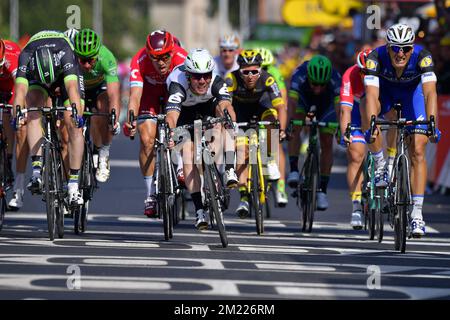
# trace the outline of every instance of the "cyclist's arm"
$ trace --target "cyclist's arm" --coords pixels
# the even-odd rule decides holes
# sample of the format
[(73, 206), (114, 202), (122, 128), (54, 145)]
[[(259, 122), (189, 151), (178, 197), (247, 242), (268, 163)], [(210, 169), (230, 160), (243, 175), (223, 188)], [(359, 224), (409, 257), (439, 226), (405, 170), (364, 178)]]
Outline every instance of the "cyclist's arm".
[(78, 77), (75, 75), (70, 75), (72, 76), (65, 77), (64, 81), (67, 93), (69, 98), (70, 104), (74, 103), (75, 104), (77, 108), (79, 113), (81, 112), (81, 101), (80, 94), (78, 86)]
[(430, 116), (434, 116), (436, 121), (437, 121), (437, 115), (438, 117), (437, 108), (437, 100), (436, 83), (434, 80), (433, 82), (429, 82), (423, 83), (423, 92), (425, 100), (427, 117), (429, 120)]
[(220, 116), (224, 115), (223, 110), (227, 109), (233, 122), (236, 121), (236, 116), (233, 107), (231, 103), (231, 96), (229, 90), (229, 86), (220, 76), (216, 76), (212, 85), (211, 90), (212, 95), (218, 100), (219, 112)]
[(111, 112), (113, 108), (115, 108), (117, 120), (118, 118), (119, 120), (121, 107), (120, 106), (120, 83), (118, 82), (110, 82), (112, 83), (107, 83), (107, 92), (109, 104), (109, 111)]
[(137, 116), (138, 115), (140, 102), (143, 92), (143, 87), (134, 86), (136, 87), (130, 87), (130, 94), (128, 106), (128, 112), (132, 110), (135, 116)]
[(437, 118), (437, 101), (436, 84), (437, 80), (436, 76), (434, 72), (434, 65), (431, 53), (426, 50), (422, 50), (419, 54), (418, 65), (421, 71), (421, 80), (424, 97), (425, 101), (427, 117), (429, 119), (431, 115)]
[[(377, 109), (379, 98), (379, 80), (377, 76), (367, 75), (364, 77), (364, 81), (366, 96), (366, 105), (364, 109), (367, 120), (373, 115), (377, 116)], [(363, 128), (363, 130), (368, 130), (369, 123), (365, 123), (366, 127)]]
[(133, 58), (130, 64), (130, 80), (129, 78), (130, 86), (130, 93), (128, 107), (128, 112), (133, 111), (134, 115), (137, 116), (139, 111), (140, 102), (143, 92), (144, 81), (140, 66), (138, 62), (140, 56), (139, 51)]
[(170, 128), (175, 128), (177, 124), (177, 121), (181, 112), (182, 104), (186, 99), (186, 91), (182, 85), (177, 82), (173, 81), (168, 83), (168, 98), (166, 108), (167, 117), (166, 119), (168, 123)]
[(15, 83), (14, 92), (14, 106), (12, 114), (15, 116), (15, 111), (16, 113), (15, 106), (20, 105), (22, 108), (25, 107), (25, 99), (27, 94), (28, 88), (28, 81), (24, 78), (17, 78)]

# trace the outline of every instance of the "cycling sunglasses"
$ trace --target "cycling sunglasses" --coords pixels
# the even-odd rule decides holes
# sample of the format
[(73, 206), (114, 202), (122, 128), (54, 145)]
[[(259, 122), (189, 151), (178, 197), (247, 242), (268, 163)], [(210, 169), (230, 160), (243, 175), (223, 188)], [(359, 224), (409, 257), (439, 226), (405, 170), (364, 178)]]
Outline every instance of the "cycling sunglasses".
[(397, 54), (402, 50), (402, 52), (406, 54), (406, 53), (410, 52), (413, 48), (414, 47), (410, 45), (404, 46), (392, 45), (390, 46), (389, 46), (392, 51)]
[(198, 81), (202, 79), (208, 80), (212, 78), (212, 72), (207, 72), (209, 73), (191, 73), (190, 76), (194, 79)]
[(79, 61), (83, 64), (88, 63), (92, 65), (94, 63), (95, 63), (98, 57), (99, 56), (96, 56), (88, 58), (80, 57), (79, 56)]
[(258, 70), (241, 70), (241, 73), (246, 76), (253, 75), (257, 75), (261, 72)]
[(168, 52), (167, 54), (161, 55), (155, 56), (157, 55), (149, 55), (152, 60), (155, 61), (160, 61), (167, 62), (171, 57), (171, 56)]

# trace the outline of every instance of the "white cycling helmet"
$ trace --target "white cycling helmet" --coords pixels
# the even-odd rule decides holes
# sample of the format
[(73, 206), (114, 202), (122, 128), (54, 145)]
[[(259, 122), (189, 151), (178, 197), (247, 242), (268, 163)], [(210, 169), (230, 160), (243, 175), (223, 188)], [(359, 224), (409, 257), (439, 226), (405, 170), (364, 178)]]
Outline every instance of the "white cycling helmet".
[(200, 74), (207, 73), (213, 71), (215, 67), (215, 63), (213, 58), (209, 51), (205, 49), (194, 49), (190, 51), (184, 62), (185, 70), (190, 73), (195, 73)]
[(239, 39), (236, 35), (233, 34), (229, 35), (225, 35), (219, 38), (219, 46), (220, 48), (236, 50), (237, 49), (240, 47), (240, 43)]
[(413, 29), (409, 26), (405, 24), (395, 24), (388, 29), (386, 33), (386, 42), (390, 45), (411, 45), (413, 44), (415, 39), (415, 35)]
[(72, 43), (74, 42), (75, 35), (76, 36), (79, 32), (80, 31), (74, 28), (69, 28), (71, 29), (67, 29), (64, 33), (65, 36), (69, 38)]

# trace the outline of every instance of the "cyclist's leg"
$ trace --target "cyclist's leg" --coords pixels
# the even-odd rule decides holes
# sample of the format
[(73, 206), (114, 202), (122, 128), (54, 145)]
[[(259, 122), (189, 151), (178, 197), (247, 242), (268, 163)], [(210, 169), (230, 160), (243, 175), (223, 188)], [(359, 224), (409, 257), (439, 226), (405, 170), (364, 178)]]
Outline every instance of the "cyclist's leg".
[(19, 209), (23, 206), (23, 199), (24, 189), (25, 177), (27, 162), (29, 154), (29, 146), (27, 142), (27, 137), (26, 133), (27, 129), (26, 125), (23, 125), (16, 133), (16, 143), (15, 147), (16, 167), (16, 176), (14, 186), (14, 194), (8, 205), (11, 207)]
[(154, 149), (156, 133), (156, 122), (152, 120), (145, 120), (145, 121), (138, 123), (137, 129), (138, 129), (140, 141), (139, 160), (140, 167), (146, 187), (146, 196), (144, 214), (150, 217), (156, 217), (156, 213), (157, 201), (155, 193), (154, 183), (155, 155), (155, 147)]
[[(391, 176), (395, 157), (396, 155), (396, 146), (397, 130), (394, 128), (387, 130), (386, 138), (387, 152), (388, 158), (387, 162), (389, 177)], [(390, 111), (383, 116), (386, 120), (396, 120), (396, 113), (394, 109), (391, 109)]]
[[(26, 128), (27, 134), (27, 141), (29, 146), (32, 163), (32, 176), (30, 182), (27, 186), (33, 193), (41, 193), (42, 181), (41, 175), (42, 167), (42, 156), (41, 141), (42, 137), (41, 118), (41, 114), (38, 112), (31, 112), (27, 114), (27, 123)], [(48, 93), (46, 89), (36, 84), (32, 83), (29, 88), (26, 98), (26, 106), (45, 106), (48, 97)]]
[(13, 149), (14, 151), (15, 136), (14, 131), (10, 123), (11, 118), (11, 114), (9, 113), (4, 112), (3, 117), (3, 129), (6, 137), (7, 145), (7, 160), (8, 158), (7, 166), (8, 164), (7, 171), (7, 183), (12, 185), (14, 178), (12, 167)]
[[(69, 204), (74, 204), (79, 205), (83, 204), (83, 199), (79, 190), (79, 177), (84, 151), (84, 139), (81, 127), (76, 126), (72, 118), (72, 111), (64, 111), (64, 124), (67, 129), (69, 138), (68, 143), (68, 151), (69, 167), (68, 165), (69, 173), (68, 186)], [(82, 76), (78, 76), (78, 89), (81, 105), (77, 106), (78, 115), (82, 115), (84, 108), (84, 97), (85, 99), (84, 86)], [(65, 83), (60, 79), (61, 96), (64, 106), (69, 107), (71, 103), (67, 92)]]
[[(248, 216), (249, 210), (249, 196), (247, 188), (248, 170), (248, 161), (249, 157), (248, 150), (248, 137), (241, 128), (238, 135), (236, 139), (236, 166), (238, 178), (239, 179), (238, 188), (240, 195), (240, 202), (236, 210), (236, 213), (239, 217), (244, 218)], [(251, 118), (251, 114), (249, 113), (249, 109), (244, 106), (235, 103), (234, 106), (235, 109), (237, 122), (248, 122)]]
[[(109, 157), (109, 153), (113, 135), (110, 129), (109, 124), (109, 117), (93, 117), (91, 120), (92, 127), (95, 128), (92, 132), (93, 132), (93, 140), (95, 145), (99, 147), (99, 152), (98, 169), (96, 173), (96, 179), (100, 182), (106, 182), (109, 178), (110, 174)], [(109, 102), (108, 95), (106, 91), (106, 85), (102, 85), (97, 91), (97, 103), (96, 105), (98, 112), (105, 113), (109, 113)]]
[[(299, 151), (301, 143), (300, 134), (302, 130), (302, 127), (294, 126), (291, 135), (291, 137), (288, 143), (288, 148), (290, 168), (290, 172), (287, 179), (288, 184), (291, 188), (295, 188), (297, 184), (299, 177), (299, 170), (298, 166), (299, 156)], [(305, 120), (305, 109), (297, 107), (297, 104), (289, 103), (289, 114), (291, 115), (290, 120)]]
[[(408, 128), (411, 133), (411, 146), (408, 148), (411, 161), (411, 186), (413, 205), (413, 209), (411, 213), (413, 234), (422, 235), (425, 233), (425, 229), (423, 220), (422, 209), (427, 178), (426, 147), (428, 142), (427, 131), (427, 126), (423, 125), (419, 125), (412, 128)], [(402, 107), (403, 116), (408, 120), (426, 119), (427, 117), (421, 84), (419, 84), (413, 93), (411, 92), (408, 98), (403, 102)]]

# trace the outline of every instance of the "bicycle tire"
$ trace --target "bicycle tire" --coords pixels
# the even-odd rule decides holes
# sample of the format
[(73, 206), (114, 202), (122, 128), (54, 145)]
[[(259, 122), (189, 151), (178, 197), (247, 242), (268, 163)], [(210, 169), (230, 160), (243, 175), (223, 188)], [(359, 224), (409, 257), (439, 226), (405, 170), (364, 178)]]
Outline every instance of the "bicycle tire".
[(384, 218), (383, 213), (384, 197), (385, 189), (378, 189), (378, 194), (376, 206), (376, 225), (375, 232), (379, 243), (381, 243), (383, 239), (384, 233)]
[(162, 197), (159, 203), (160, 215), (162, 215), (164, 235), (165, 240), (168, 241), (170, 238), (170, 220), (168, 207), (167, 196), (168, 191), (167, 189), (166, 178), (168, 177), (166, 167), (166, 163), (163, 150), (160, 148), (160, 155), (159, 159), (160, 159), (159, 165), (158, 184), (158, 190), (160, 197)]
[(6, 165), (5, 161), (7, 158), (5, 157), (5, 153), (4, 142), (0, 141), (1, 145), (0, 158), (0, 178), (1, 188), (0, 193), (1, 191), (0, 198), (0, 230), (1, 232), (4, 222), (4, 220), (6, 208), (6, 191), (4, 190), (6, 177)]
[(85, 201), (81, 207), (81, 213), (80, 222), (81, 220), (80, 228), (80, 232), (83, 233), (86, 231), (87, 227), (87, 221), (89, 209), (90, 200), (86, 201)]
[(405, 253), (406, 249), (407, 226), (408, 216), (408, 191), (407, 191), (409, 187), (408, 182), (408, 173), (407, 166), (405, 158), (401, 157), (398, 162), (398, 167), (399, 173), (397, 177), (397, 186), (396, 191), (399, 192), (397, 207), (398, 216), (397, 223), (397, 230), (396, 234), (398, 238), (398, 242), (399, 246), (398, 250), (402, 253)]
[(375, 164), (372, 156), (368, 156), (367, 167), (364, 171), (364, 177), (363, 181), (364, 185), (365, 202), (364, 206), (366, 211), (365, 214), (367, 218), (367, 225), (369, 237), (369, 240), (374, 240), (376, 233), (376, 207), (375, 192), (376, 188), (375, 183)]
[(259, 179), (258, 164), (252, 164), (251, 177), (251, 184), (252, 188), (251, 188), (253, 211), (254, 209), (255, 215), (256, 231), (258, 235), (262, 235), (264, 232), (264, 220), (262, 206), (260, 202), (260, 186)]
[(210, 201), (209, 202), (209, 209), (211, 210), (214, 217), (221, 241), (223, 247), (226, 248), (228, 245), (228, 240), (224, 223), (218, 192), (216, 186), (216, 182), (219, 178), (215, 175), (213, 165), (206, 165), (206, 171), (205, 169), (206, 177), (206, 182), (208, 185)]
[(303, 217), (303, 226), (302, 230), (311, 233), (314, 219), (314, 214), (316, 206), (316, 201), (318, 182), (318, 178), (319, 172), (318, 163), (319, 165), (317, 154), (313, 151), (308, 158), (309, 158), (305, 168), (306, 168), (305, 177), (303, 188), (307, 188), (303, 190), (305, 199), (303, 209), (304, 210)]
[(53, 150), (55, 162), (54, 163), (56, 175), (55, 183), (56, 189), (56, 195), (57, 205), (55, 209), (56, 229), (58, 238), (64, 238), (64, 212), (63, 208), (65, 201), (65, 196), (63, 190), (63, 182), (65, 174), (63, 164), (62, 158), (59, 152), (56, 148)]
[(266, 178), (266, 183), (265, 185), (267, 186), (266, 191), (266, 197), (265, 210), (265, 214), (264, 214), (266, 219), (270, 219), (271, 215), (271, 207), (270, 203), (272, 202), (272, 199), (275, 207), (276, 199), (274, 195), (271, 199), (270, 195), (273, 195), (273, 187), (271, 182), (269, 182)]
[(48, 229), (48, 233), (50, 241), (54, 240), (56, 232), (56, 212), (55, 214), (56, 206), (56, 188), (55, 184), (56, 172), (54, 171), (55, 167), (53, 164), (54, 160), (52, 151), (49, 146), (44, 146), (44, 164), (43, 168), (44, 188), (46, 207), (47, 221)]

